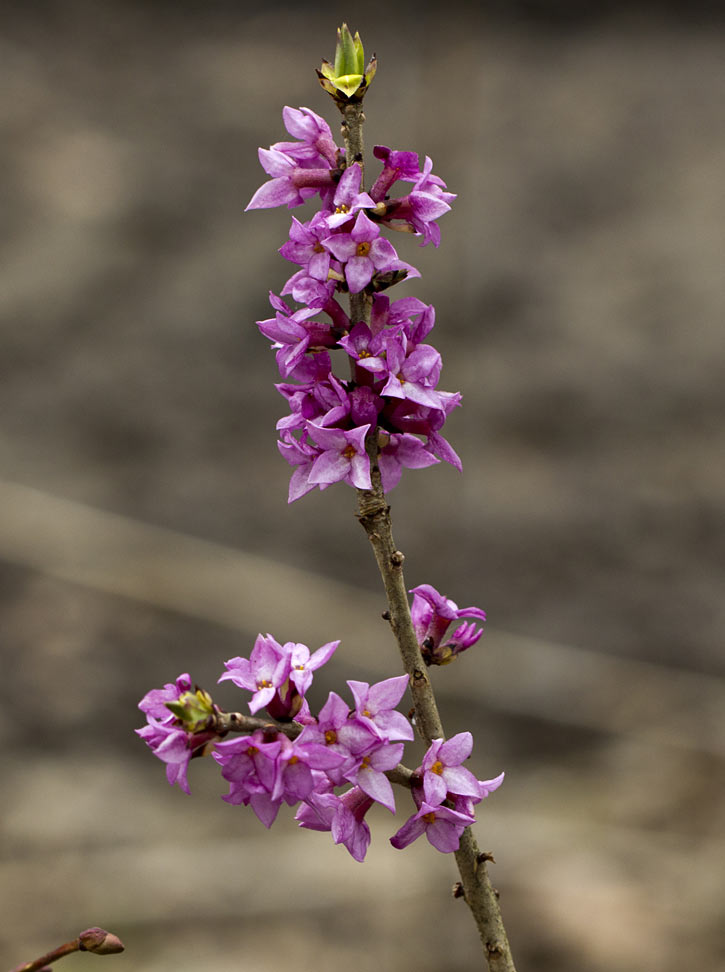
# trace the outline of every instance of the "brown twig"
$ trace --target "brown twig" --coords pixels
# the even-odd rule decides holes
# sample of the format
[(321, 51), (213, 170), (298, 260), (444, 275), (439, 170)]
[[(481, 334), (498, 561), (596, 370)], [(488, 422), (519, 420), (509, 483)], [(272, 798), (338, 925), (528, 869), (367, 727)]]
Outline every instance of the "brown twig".
[(78, 951), (86, 951), (101, 955), (118, 953), (124, 950), (124, 946), (117, 936), (99, 927), (93, 926), (80, 933), (76, 939), (61, 945), (44, 955), (30, 962), (22, 964), (14, 968), (10, 972), (42, 972), (51, 963), (65, 956)]
[(253, 732), (259, 730), (272, 733), (281, 733), (294, 740), (300, 733), (303, 727), (299, 723), (293, 722), (281, 723), (269, 718), (265, 719), (253, 716), (248, 716), (238, 712), (226, 712), (218, 710), (210, 718), (206, 726), (207, 730), (223, 736), (231, 732)]

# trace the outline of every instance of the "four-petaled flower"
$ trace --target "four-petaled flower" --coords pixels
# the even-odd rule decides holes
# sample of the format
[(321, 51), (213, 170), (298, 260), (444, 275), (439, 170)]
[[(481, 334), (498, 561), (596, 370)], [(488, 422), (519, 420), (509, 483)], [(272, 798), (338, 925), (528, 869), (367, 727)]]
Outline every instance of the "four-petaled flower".
[(446, 806), (429, 804), (423, 800), (418, 810), (390, 839), (390, 843), (397, 849), (403, 849), (424, 833), (431, 844), (438, 850), (444, 853), (451, 853), (459, 849), (460, 838), (465, 828), (474, 822), (474, 818), (467, 814), (456, 811)]
[(249, 659), (237, 656), (224, 664), (227, 670), (220, 678), (219, 682), (229, 679), (239, 687), (247, 689), (254, 693), (249, 703), (250, 712), (254, 713), (270, 703), (278, 689), (282, 687), (289, 673), (289, 656), (272, 636), (259, 634)]
[(339, 640), (325, 644), (312, 654), (306, 645), (299, 643), (291, 644), (289, 653), (290, 669), (289, 678), (295, 685), (300, 695), (304, 695), (312, 682), (314, 672), (327, 662), (340, 644)]
[(380, 236), (380, 226), (374, 223), (362, 211), (357, 214), (354, 226), (349, 232), (341, 232), (324, 240), (323, 245), (345, 266), (345, 278), (351, 293), (359, 293), (369, 284), (376, 272), (384, 272), (398, 268), (401, 264), (395, 250), (390, 242)]
[(335, 482), (344, 481), (357, 488), (370, 490), (372, 486), (370, 475), (370, 462), (366, 451), (365, 438), (369, 429), (369, 424), (349, 430), (326, 428), (314, 422), (307, 422), (307, 431), (319, 448), (319, 454), (312, 464), (308, 477), (308, 482), (314, 485), (327, 486)]
[(475, 776), (460, 764), (472, 754), (473, 738), (470, 732), (462, 732), (445, 741), (441, 739), (434, 740), (427, 752), (422, 763), (424, 796), (428, 803), (443, 803), (449, 793), (474, 798), (479, 797), (480, 791), (479, 784)]
[(384, 741), (414, 740), (414, 732), (410, 723), (402, 713), (398, 712), (396, 708), (407, 688), (409, 680), (407, 674), (386, 679), (371, 686), (365, 682), (351, 680), (347, 682), (355, 700), (357, 718), (372, 729)]

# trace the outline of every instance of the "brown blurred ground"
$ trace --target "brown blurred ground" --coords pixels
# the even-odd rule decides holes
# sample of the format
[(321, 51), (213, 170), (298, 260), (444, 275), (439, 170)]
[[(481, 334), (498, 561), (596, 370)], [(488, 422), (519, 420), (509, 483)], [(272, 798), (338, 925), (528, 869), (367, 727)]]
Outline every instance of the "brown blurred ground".
[(314, 79), (314, 64), (332, 52), (337, 19), (346, 16), (381, 62), (367, 105), (368, 141), (429, 153), (459, 202), (443, 223), (440, 251), (395, 241), (424, 276), (404, 289), (436, 304), (444, 388), (463, 391), (464, 407), (448, 423), (465, 475), (445, 467), (408, 474), (391, 498), (409, 583), (433, 583), (460, 603), (485, 605), (492, 625), (480, 647), (438, 677), (449, 732), (474, 728), (479, 776), (507, 771), (506, 785), (484, 807), (477, 833), (498, 860), (493, 870), (520, 968), (574, 972), (722, 967), (724, 538), (725, 240), (725, 34), (703, 4), (678, 17), (655, 3), (572, 20), (566, 4), (493, 5), (487, 20), (466, 5), (369, 7), (354, 16), (282, 5), (74, 3), (9, 5), (0, 37), (1, 199), (0, 264), (0, 587), (4, 675), (0, 967), (15, 965), (92, 923), (112, 928), (128, 945), (113, 967), (151, 970), (313, 968), (460, 970), (480, 967), (474, 926), (449, 894), (454, 864), (425, 845), (395, 854), (386, 843), (396, 824), (383, 812), (374, 820), (371, 859), (360, 867), (323, 835), (298, 834), (287, 813), (272, 832), (217, 798), (223, 789), (211, 765), (194, 766), (192, 799), (165, 787), (163, 772), (132, 735), (139, 696), (186, 670), (211, 688), (226, 658), (247, 651), (257, 630), (318, 644), (343, 635), (343, 646), (319, 694), (348, 677), (384, 677), (393, 664), (370, 553), (352, 514), (354, 496), (342, 486), (286, 507), (287, 470), (274, 445), (274, 423), (282, 412), (272, 357), (252, 322), (268, 315), (267, 289), (280, 287), (290, 269), (275, 252), (289, 227), (286, 213), (241, 213), (262, 176), (255, 150), (283, 137), (281, 106), (305, 104), (337, 123)]

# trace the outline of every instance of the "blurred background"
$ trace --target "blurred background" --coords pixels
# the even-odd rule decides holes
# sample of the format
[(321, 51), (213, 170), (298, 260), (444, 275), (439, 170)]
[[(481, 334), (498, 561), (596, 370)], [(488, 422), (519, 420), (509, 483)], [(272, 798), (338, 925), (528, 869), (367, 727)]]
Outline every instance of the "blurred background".
[[(470, 767), (483, 779), (507, 771), (506, 785), (481, 807), (476, 833), (497, 861), (491, 868), (519, 968), (564, 972), (664, 971), (723, 968), (725, 664), (723, 489), (725, 482), (725, 281), (725, 29), (722, 4), (517, 2), (339, 5), (179, 1), (18, 3), (4, 5), (0, 35), (0, 250), (0, 584), (3, 668), (0, 967), (12, 967), (98, 923), (120, 935), (128, 950), (108, 964), (145, 972), (357, 968), (455, 972), (482, 967), (477, 936), (465, 906), (451, 897), (456, 865), (423, 842), (396, 853), (387, 841), (409, 810), (401, 793), (397, 822), (381, 809), (367, 862), (358, 865), (325, 834), (300, 833), (285, 809), (269, 835), (251, 814), (218, 799), (227, 788), (206, 759), (191, 765), (191, 798), (166, 785), (163, 769), (134, 735), (140, 696), (185, 672), (212, 690), (227, 658), (248, 652), (258, 631), (312, 646), (342, 637), (335, 661), (315, 681), (313, 702), (351, 677), (373, 680), (399, 672), (371, 551), (354, 515), (355, 493), (341, 486), (286, 506), (289, 469), (276, 452), (274, 424), (286, 409), (274, 390), (275, 360), (254, 324), (293, 269), (276, 253), (289, 228), (287, 211), (242, 213), (263, 176), (255, 150), (285, 137), (281, 107), (307, 105), (338, 127), (337, 110), (318, 85), (313, 68), (334, 55), (335, 29), (345, 18), (380, 62), (366, 105), (366, 142), (426, 153), (459, 199), (443, 222), (440, 250), (396, 237), (400, 257), (419, 266), (423, 278), (397, 289), (437, 305), (436, 343), (444, 355), (442, 388), (462, 391), (465, 402), (446, 427), (465, 467), (408, 471), (390, 499), (409, 586), (430, 582), (459, 603), (485, 606), (490, 620), (484, 640), (453, 666), (434, 672), (448, 734), (471, 728), (477, 741)], [(214, 697), (231, 709), (241, 702), (227, 682)], [(65, 958), (68, 972), (90, 960)]]

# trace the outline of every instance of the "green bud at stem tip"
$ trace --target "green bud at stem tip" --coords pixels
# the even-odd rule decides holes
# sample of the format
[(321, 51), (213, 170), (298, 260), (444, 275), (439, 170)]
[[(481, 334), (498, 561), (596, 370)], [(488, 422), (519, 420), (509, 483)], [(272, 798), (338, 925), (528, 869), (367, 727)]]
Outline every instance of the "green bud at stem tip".
[(324, 59), (317, 73), (322, 87), (341, 104), (351, 101), (361, 101), (376, 72), (376, 58), (372, 58), (369, 64), (365, 67), (364, 51), (361, 39), (358, 32), (353, 36), (345, 23), (338, 29), (334, 65)]

